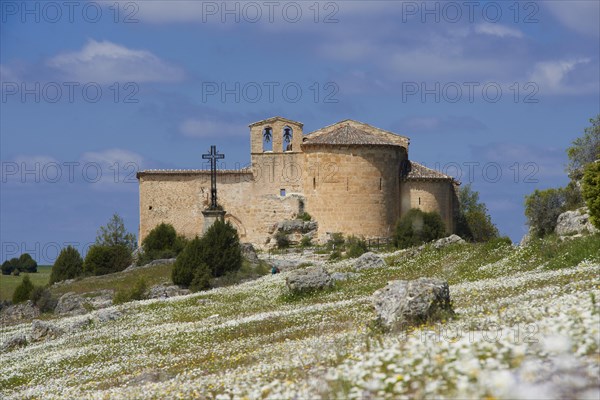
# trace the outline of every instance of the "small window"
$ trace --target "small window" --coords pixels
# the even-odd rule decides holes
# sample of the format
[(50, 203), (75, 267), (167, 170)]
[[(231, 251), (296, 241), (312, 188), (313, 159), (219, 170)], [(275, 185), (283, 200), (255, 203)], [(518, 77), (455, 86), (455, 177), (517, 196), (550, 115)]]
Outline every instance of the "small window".
[(316, 189), (316, 177), (313, 177), (313, 189)]
[(421, 205), (421, 199), (419, 196), (418, 200), (418, 204)]
[(379, 189), (381, 192), (382, 188), (382, 179), (380, 176), (379, 185)]
[(153, 207), (151, 206), (149, 206), (149, 210), (152, 210)]
[(280, 189), (280, 195), (281, 197), (285, 197), (286, 195), (286, 190), (284, 189)]

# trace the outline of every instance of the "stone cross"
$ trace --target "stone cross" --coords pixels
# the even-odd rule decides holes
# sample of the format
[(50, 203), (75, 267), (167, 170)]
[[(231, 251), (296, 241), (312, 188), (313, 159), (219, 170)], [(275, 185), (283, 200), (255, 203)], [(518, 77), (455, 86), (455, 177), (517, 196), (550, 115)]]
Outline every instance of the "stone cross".
[(214, 210), (218, 209), (217, 200), (217, 196), (216, 177), (217, 169), (216, 165), (217, 159), (224, 159), (224, 155), (217, 152), (215, 144), (210, 147), (210, 153), (201, 155), (203, 159), (210, 159), (211, 169), (211, 203), (209, 209)]

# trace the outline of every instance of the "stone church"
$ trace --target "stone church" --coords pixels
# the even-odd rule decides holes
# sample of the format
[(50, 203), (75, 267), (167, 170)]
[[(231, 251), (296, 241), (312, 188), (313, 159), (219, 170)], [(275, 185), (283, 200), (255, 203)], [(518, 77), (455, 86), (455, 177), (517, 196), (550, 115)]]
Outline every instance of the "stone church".
[[(449, 234), (454, 231), (458, 204), (456, 193), (458, 183), (451, 177), (408, 160), (409, 138), (353, 120), (345, 120), (307, 134), (303, 133), (303, 123), (279, 117), (273, 117), (249, 125), (251, 142), (251, 163), (248, 168), (233, 170), (218, 170), (218, 202), (225, 212), (225, 218), (237, 229), (241, 242), (251, 242), (261, 249), (274, 245), (274, 235), (278, 228), (305, 212), (309, 213), (313, 221), (311, 234), (315, 242), (322, 242), (335, 232), (367, 238), (390, 238), (399, 218), (412, 208), (439, 212)], [(210, 203), (210, 169), (193, 170), (144, 170), (137, 173), (140, 192), (140, 224), (138, 237), (141, 242), (151, 229), (162, 222), (173, 224), (178, 233), (191, 237), (203, 234), (204, 219), (203, 212)]]

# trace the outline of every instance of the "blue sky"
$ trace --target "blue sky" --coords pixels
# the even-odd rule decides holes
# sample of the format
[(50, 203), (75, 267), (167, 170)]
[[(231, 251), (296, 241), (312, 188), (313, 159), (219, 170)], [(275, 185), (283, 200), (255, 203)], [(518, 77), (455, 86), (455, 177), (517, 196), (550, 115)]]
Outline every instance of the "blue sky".
[(249, 123), (277, 115), (304, 122), (306, 133), (349, 117), (411, 137), (410, 158), (450, 174), (478, 189), (500, 231), (518, 242), (526, 230), (523, 208), (524, 195), (536, 189), (567, 184), (565, 150), (600, 111), (600, 1), (479, 2), (343, 1), (320, 2), (76, 1), (71, 3), (0, 0), (0, 155), (2, 162), (0, 201), (1, 260), (28, 251), (41, 263), (52, 263), (60, 248), (71, 243), (84, 252), (98, 230), (115, 211), (123, 217), (129, 230), (138, 233), (138, 189), (134, 171), (151, 168), (202, 168), (201, 155), (213, 143), (226, 155), (225, 167), (232, 168), (249, 162)]

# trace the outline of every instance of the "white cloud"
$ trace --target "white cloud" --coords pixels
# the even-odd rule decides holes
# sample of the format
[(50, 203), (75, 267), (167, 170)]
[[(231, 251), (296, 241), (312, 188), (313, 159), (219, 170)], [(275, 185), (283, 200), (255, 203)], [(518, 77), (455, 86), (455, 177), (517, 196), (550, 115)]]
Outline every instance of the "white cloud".
[(149, 51), (132, 49), (107, 41), (101, 41), (89, 40), (80, 51), (59, 54), (47, 61), (47, 65), (61, 72), (65, 79), (83, 82), (96, 82), (102, 84), (107, 84), (118, 81), (123, 82), (127, 81), (136, 82), (170, 82), (179, 81), (184, 78), (183, 70), (164, 61)]
[(503, 38), (506, 37), (512, 37), (519, 38), (523, 37), (522, 32), (517, 29), (511, 28), (500, 24), (492, 23), (485, 22), (475, 25), (475, 32), (479, 34), (483, 34), (495, 36)]
[(0, 64), (0, 82), (16, 82), (20, 81), (20, 80), (16, 72), (10, 67), (4, 64)]
[(108, 166), (119, 164), (122, 166), (129, 163), (132, 163), (140, 167), (143, 161), (143, 156), (125, 149), (114, 148), (98, 152), (85, 152), (81, 157), (82, 161), (87, 162), (93, 162)]
[(598, 77), (587, 78), (589, 72), (595, 70), (597, 75), (597, 64), (592, 64), (589, 58), (576, 59), (540, 62), (536, 63), (530, 76), (530, 80), (538, 85), (541, 92), (549, 94), (581, 94), (597, 92), (598, 88)]
[(180, 131), (184, 136), (194, 138), (220, 137), (225, 136), (238, 136), (246, 133), (247, 128), (244, 124), (222, 121), (216, 119), (206, 118), (199, 119), (197, 118), (192, 118), (184, 120), (180, 125)]
[(548, 1), (540, 2), (556, 17), (559, 22), (570, 29), (583, 34), (597, 37), (600, 36), (600, 2), (596, 0), (572, 0), (570, 1)]

